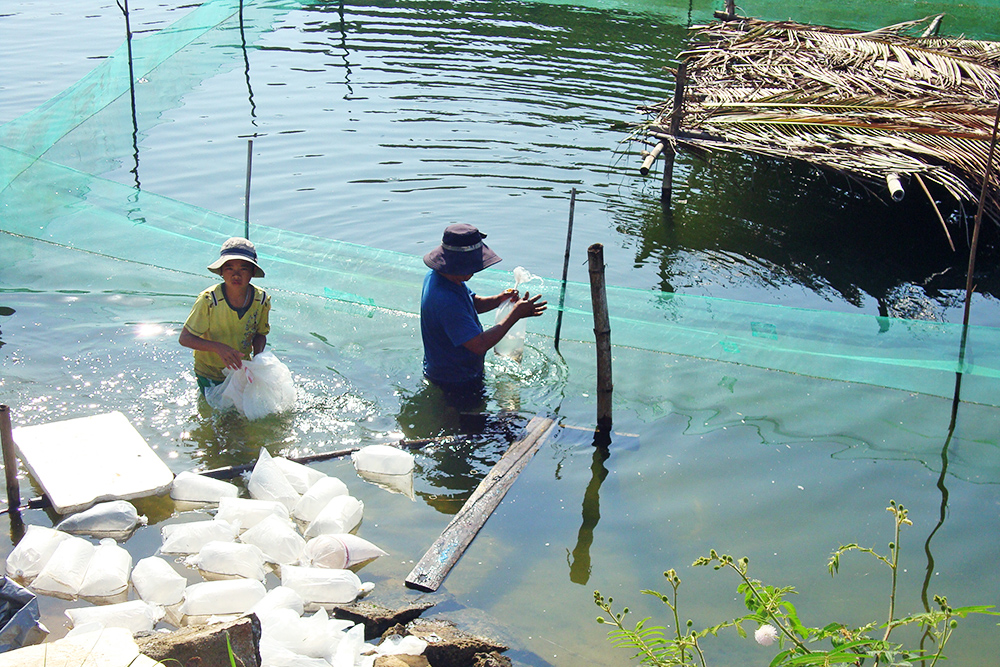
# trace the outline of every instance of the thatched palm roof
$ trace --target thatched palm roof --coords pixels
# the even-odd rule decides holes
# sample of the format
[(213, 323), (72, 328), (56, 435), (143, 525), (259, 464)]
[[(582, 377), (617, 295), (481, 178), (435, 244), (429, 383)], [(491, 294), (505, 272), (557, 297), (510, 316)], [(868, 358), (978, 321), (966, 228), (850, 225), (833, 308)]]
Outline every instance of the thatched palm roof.
[[(802, 160), (840, 173), (870, 189), (885, 192), (887, 175), (899, 174), (904, 184), (910, 177), (939, 184), (959, 201), (979, 202), (1000, 95), (1000, 45), (996, 42), (908, 35), (938, 21), (930, 18), (863, 33), (794, 23), (745, 19), (695, 27), (695, 45), (681, 55), (683, 66), (683, 102), (676, 131), (672, 133), (673, 103), (668, 101), (642, 109), (653, 117), (640, 131), (677, 149), (742, 151)], [(1000, 181), (994, 169), (987, 192), (985, 216), (1000, 224)]]

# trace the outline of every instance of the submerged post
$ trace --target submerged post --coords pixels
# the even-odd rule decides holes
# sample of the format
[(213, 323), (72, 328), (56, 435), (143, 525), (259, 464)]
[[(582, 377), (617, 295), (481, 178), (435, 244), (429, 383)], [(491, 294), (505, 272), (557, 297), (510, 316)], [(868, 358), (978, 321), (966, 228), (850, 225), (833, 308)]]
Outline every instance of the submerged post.
[(603, 258), (603, 245), (598, 243), (590, 246), (588, 250), (589, 270), (593, 309), (597, 357), (597, 427), (602, 430), (610, 430), (612, 423), (612, 394), (613, 390), (610, 333), (610, 326), (605, 285), (605, 268)]
[(10, 411), (8, 405), (0, 405), (0, 444), (2, 444), (2, 453), (6, 479), (8, 504), (8, 509), (12, 516), (17, 513), (20, 507), (20, 501), (19, 484), (17, 479), (18, 467), (14, 446), (10, 416)]
[[(686, 61), (682, 61), (679, 65), (676, 74), (673, 107), (669, 135), (675, 140), (680, 127), (686, 74)], [(672, 191), (672, 181), (674, 162), (676, 152), (674, 140), (669, 145), (665, 144), (663, 149), (664, 161), (663, 181), (661, 187), (661, 201), (669, 202)]]

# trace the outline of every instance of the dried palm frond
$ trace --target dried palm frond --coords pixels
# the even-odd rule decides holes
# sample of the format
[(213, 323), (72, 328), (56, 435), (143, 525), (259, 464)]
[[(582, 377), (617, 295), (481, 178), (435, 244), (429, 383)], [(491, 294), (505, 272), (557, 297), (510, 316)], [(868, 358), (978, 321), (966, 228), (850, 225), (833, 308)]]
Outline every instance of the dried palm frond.
[[(696, 43), (681, 55), (686, 71), (679, 121), (673, 133), (674, 105), (668, 101), (639, 109), (652, 117), (641, 129), (655, 141), (668, 143), (676, 149), (741, 151), (802, 160), (840, 173), (873, 189), (890, 174), (917, 176), (939, 185), (960, 201), (977, 201), (985, 175), (995, 109), (1000, 99), (1000, 44), (959, 38), (920, 37), (907, 35), (935, 19), (929, 18), (862, 32), (784, 22), (770, 22), (745, 19), (695, 28)], [(987, 187), (986, 216), (1000, 224), (1000, 184), (994, 175)]]

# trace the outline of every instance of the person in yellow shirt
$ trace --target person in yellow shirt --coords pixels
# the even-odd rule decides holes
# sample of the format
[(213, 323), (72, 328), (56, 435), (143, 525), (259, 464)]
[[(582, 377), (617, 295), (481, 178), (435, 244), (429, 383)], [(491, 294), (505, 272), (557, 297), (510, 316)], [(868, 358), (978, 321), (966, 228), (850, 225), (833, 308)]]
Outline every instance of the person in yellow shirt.
[(222, 277), (224, 281), (206, 289), (199, 294), (183, 327), (179, 339), (180, 345), (194, 350), (194, 367), (199, 387), (202, 392), (208, 387), (220, 384), (225, 380), (224, 368), (239, 369), (244, 361), (263, 351), (269, 331), (270, 296), (250, 283), (252, 278), (263, 278), (265, 274), (258, 263), (254, 245), (246, 238), (234, 237), (224, 242), (218, 259), (208, 266), (208, 270)]

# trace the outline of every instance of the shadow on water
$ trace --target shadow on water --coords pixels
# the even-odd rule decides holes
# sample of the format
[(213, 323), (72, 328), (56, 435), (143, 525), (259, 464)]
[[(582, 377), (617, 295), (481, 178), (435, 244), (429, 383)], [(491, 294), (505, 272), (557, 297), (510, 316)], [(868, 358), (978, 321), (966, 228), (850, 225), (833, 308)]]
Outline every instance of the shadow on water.
[[(618, 232), (636, 238), (634, 266), (657, 265), (661, 291), (696, 292), (720, 284), (777, 291), (797, 285), (833, 302), (842, 300), (855, 307), (863, 307), (866, 297), (876, 301), (879, 315), (918, 319), (940, 319), (943, 309), (960, 307), (968, 258), (968, 229), (973, 217), (952, 201), (938, 199), (957, 251), (952, 252), (937, 217), (923, 193), (914, 188), (901, 203), (888, 203), (837, 176), (827, 175), (807, 165), (748, 155), (717, 155), (709, 165), (686, 156), (693, 164), (675, 174), (673, 197), (668, 206), (659, 199), (659, 175), (644, 194), (644, 209), (617, 215), (614, 224)], [(1000, 273), (997, 268), (997, 230), (991, 228), (988, 241), (980, 246), (981, 267), (976, 276), (978, 292), (1000, 299)]]

